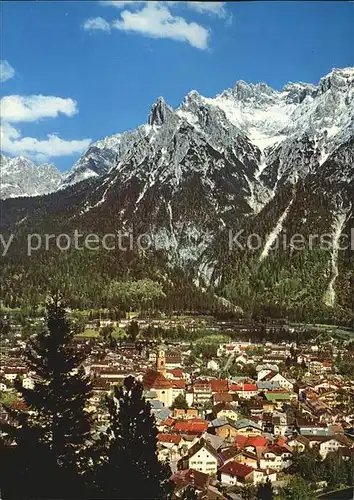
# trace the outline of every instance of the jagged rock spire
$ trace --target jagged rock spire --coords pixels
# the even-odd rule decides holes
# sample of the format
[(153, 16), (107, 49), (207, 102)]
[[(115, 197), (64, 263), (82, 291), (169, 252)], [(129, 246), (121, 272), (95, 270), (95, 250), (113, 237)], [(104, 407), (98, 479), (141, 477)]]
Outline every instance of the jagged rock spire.
[(150, 114), (148, 120), (148, 125), (161, 125), (166, 122), (169, 115), (173, 114), (173, 110), (167, 105), (163, 97), (158, 97), (157, 102), (152, 105)]

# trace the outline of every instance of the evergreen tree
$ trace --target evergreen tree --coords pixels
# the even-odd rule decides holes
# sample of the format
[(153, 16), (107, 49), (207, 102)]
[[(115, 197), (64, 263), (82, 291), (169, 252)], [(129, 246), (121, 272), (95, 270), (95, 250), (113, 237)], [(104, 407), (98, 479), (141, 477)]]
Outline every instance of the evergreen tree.
[(127, 331), (128, 336), (130, 341), (133, 342), (135, 342), (139, 333), (139, 325), (137, 321), (136, 320), (132, 320), (128, 326)]
[[(4, 498), (58, 497), (62, 498), (83, 495), (81, 476), (84, 467), (85, 453), (85, 443), (90, 436), (91, 426), (91, 417), (85, 409), (87, 400), (91, 393), (91, 384), (81, 365), (84, 358), (71, 343), (74, 333), (69, 322), (60, 296), (55, 294), (47, 305), (47, 328), (29, 341), (25, 354), (29, 371), (35, 372), (36, 376), (33, 389), (24, 388), (21, 380), (15, 380), (15, 387), (21, 396), (22, 406), (16, 409), (5, 407), (9, 416), (9, 423), (2, 426), (4, 437), (4, 444), (1, 451), (6, 462), (7, 467), (2, 486)], [(17, 446), (7, 446), (13, 443)]]
[(174, 400), (170, 408), (171, 408), (171, 410), (177, 409), (181, 409), (188, 410), (189, 406), (184, 395), (183, 394), (179, 394)]
[(98, 451), (98, 457), (102, 457), (101, 462), (96, 478), (96, 482), (100, 491), (100, 496), (117, 500), (122, 499), (126, 500), (133, 499), (166, 500), (172, 487), (168, 479), (171, 473), (169, 466), (159, 462), (157, 456), (157, 431), (150, 405), (143, 396), (143, 386), (130, 375), (124, 381), (123, 386), (114, 388), (113, 396), (107, 397), (107, 401), (110, 422), (105, 436), (102, 436)]
[(266, 483), (261, 483), (258, 488), (256, 498), (258, 500), (273, 500), (274, 496), (274, 491), (270, 480), (267, 478), (265, 482)]

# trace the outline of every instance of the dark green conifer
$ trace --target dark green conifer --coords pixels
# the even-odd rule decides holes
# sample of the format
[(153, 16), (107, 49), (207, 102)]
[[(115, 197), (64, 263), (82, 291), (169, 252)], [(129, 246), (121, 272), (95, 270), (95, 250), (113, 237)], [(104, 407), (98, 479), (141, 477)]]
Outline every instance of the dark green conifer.
[(7, 465), (2, 487), (4, 498), (67, 498), (83, 494), (82, 473), (85, 468), (85, 446), (90, 436), (91, 428), (91, 418), (85, 407), (91, 392), (91, 384), (82, 367), (84, 357), (72, 344), (74, 332), (69, 322), (60, 296), (55, 294), (47, 305), (47, 328), (30, 340), (25, 355), (28, 369), (35, 374), (34, 388), (24, 388), (21, 380), (15, 380), (15, 387), (20, 395), (22, 404), (16, 408), (6, 407), (10, 421), (2, 427), (4, 443), (1, 450)]
[(143, 396), (143, 385), (130, 376), (125, 379), (123, 386), (114, 388), (113, 396), (107, 398), (110, 422), (106, 434), (101, 441), (102, 449), (98, 452), (98, 456), (102, 457), (102, 463), (96, 479), (103, 497), (118, 500), (122, 499), (167, 500), (172, 486), (169, 480), (171, 473), (168, 465), (159, 463), (157, 455), (157, 431), (154, 418), (152, 414), (150, 405)]

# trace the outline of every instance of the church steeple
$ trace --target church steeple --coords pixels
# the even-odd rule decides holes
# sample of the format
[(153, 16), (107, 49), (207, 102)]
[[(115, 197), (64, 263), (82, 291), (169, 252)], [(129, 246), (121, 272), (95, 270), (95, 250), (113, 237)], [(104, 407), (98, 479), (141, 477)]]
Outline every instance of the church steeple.
[(158, 348), (158, 352), (156, 362), (156, 370), (160, 373), (165, 376), (166, 372), (166, 365), (165, 350), (163, 346), (162, 345)]

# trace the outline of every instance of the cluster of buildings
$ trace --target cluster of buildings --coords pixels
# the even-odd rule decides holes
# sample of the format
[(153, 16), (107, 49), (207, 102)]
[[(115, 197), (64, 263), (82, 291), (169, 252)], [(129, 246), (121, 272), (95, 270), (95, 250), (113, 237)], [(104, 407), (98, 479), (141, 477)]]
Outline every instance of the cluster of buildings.
[[(89, 409), (96, 414), (99, 425), (103, 427), (107, 424), (107, 411), (102, 402), (105, 395), (114, 385), (122, 383), (125, 377), (132, 375), (143, 383), (145, 397), (150, 403), (158, 431), (157, 444), (159, 460), (170, 462), (177, 500), (189, 486), (198, 491), (203, 499), (237, 499), (237, 487), (249, 484), (257, 485), (268, 478), (276, 487), (282, 485), (295, 455), (316, 448), (323, 459), (329, 453), (341, 449), (343, 460), (353, 459), (354, 447), (353, 427), (354, 419), (354, 405), (346, 403), (352, 398), (354, 402), (354, 382), (335, 373), (333, 358), (323, 359), (310, 347), (293, 354), (289, 345), (269, 345), (261, 351), (251, 344), (234, 343), (220, 345), (217, 357), (207, 362), (208, 375), (201, 375), (200, 363), (190, 364), (190, 347), (188, 343), (154, 346), (141, 344), (138, 349), (135, 344), (126, 342), (112, 350), (100, 341), (91, 348), (85, 363), (85, 371), (92, 376), (94, 390)], [(28, 372), (21, 360), (21, 346), (9, 350), (0, 371), (0, 392), (5, 393), (11, 392), (14, 379), (19, 376), (26, 387), (32, 387), (36, 376)], [(254, 375), (220, 377), (225, 359), (227, 365), (254, 366)], [(290, 355), (296, 363), (307, 367), (299, 381), (291, 375), (291, 369), (285, 368)], [(87, 340), (77, 339), (77, 348), (86, 350)]]

